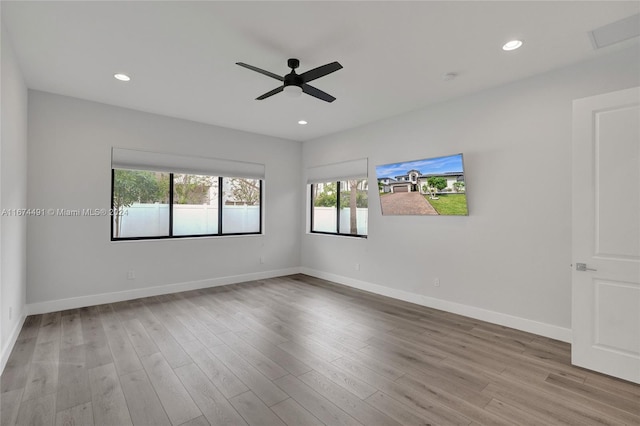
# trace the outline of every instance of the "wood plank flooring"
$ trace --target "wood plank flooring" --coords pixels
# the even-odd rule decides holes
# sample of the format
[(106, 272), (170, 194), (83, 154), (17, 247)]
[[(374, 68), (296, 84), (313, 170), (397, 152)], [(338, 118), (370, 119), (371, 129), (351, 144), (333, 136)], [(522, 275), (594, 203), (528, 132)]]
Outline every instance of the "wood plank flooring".
[(586, 425), (614, 424), (640, 425), (640, 386), (570, 366), (570, 345), (531, 334), (363, 292), (304, 275), (289, 276), (28, 317), (0, 380), (1, 425), (253, 425), (337, 426), (342, 425)]

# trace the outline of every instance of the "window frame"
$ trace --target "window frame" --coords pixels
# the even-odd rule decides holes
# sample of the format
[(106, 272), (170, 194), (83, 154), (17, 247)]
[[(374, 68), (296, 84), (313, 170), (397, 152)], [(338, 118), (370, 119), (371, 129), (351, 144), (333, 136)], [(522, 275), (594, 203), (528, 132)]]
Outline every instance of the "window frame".
[[(332, 181), (312, 183), (308, 185), (309, 189), (310, 209), (310, 222), (309, 233), (314, 234), (340, 236), (358, 238), (368, 238), (368, 227), (367, 230), (367, 234), (362, 234), (340, 233), (340, 219), (341, 197), (341, 187), (342, 179), (337, 181)], [(336, 232), (322, 231), (314, 231), (314, 204), (313, 187), (319, 183), (336, 183), (337, 198), (336, 203)], [(367, 215), (368, 213), (368, 206), (367, 208)]]
[[(186, 174), (184, 173), (164, 172), (169, 174), (169, 230), (168, 235), (156, 236), (126, 237), (114, 237), (114, 221), (113, 216), (115, 173), (116, 170), (128, 170), (126, 169), (111, 168), (111, 199), (110, 232), (110, 239), (112, 242), (123, 241), (158, 240), (193, 238), (221, 237), (232, 236), (259, 235), (263, 235), (263, 187), (264, 179), (245, 178), (259, 180), (259, 227), (258, 231), (252, 232), (245, 232), (223, 233), (223, 199), (222, 195), (224, 179), (244, 179), (241, 177), (234, 177), (200, 174), (202, 175), (216, 177), (218, 178), (218, 233), (178, 235), (173, 235), (173, 217), (174, 195), (174, 174)], [(195, 173), (185, 173), (189, 174)]]

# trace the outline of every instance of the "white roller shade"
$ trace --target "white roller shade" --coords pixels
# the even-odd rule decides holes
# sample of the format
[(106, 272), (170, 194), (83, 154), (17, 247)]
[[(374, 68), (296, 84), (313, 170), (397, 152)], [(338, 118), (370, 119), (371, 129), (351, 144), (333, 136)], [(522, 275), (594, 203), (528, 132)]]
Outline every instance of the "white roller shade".
[(364, 179), (368, 177), (368, 160), (365, 158), (359, 159), (311, 167), (307, 169), (307, 183), (331, 182), (355, 178)]
[(214, 158), (195, 157), (118, 148), (112, 148), (112, 168), (117, 169), (148, 170), (152, 171), (178, 173), (250, 178), (259, 179), (264, 179), (265, 171), (264, 164), (234, 161)]

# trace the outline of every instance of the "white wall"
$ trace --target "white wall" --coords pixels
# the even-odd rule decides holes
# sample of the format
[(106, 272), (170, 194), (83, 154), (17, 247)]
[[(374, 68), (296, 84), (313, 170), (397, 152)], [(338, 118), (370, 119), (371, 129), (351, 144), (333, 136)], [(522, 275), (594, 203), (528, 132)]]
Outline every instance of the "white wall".
[[(299, 264), (301, 216), (297, 210), (301, 202), (299, 189), (301, 147), (300, 143), (150, 114), (37, 91), (29, 91), (29, 137), (28, 154), (29, 168), (28, 203), (31, 208), (59, 209), (108, 208), (110, 203), (111, 146), (126, 148), (263, 163), (266, 167), (264, 235), (231, 237), (143, 241), (110, 242), (110, 217), (30, 217), (28, 221), (28, 274), (27, 301), (30, 312), (41, 312), (157, 293), (241, 281), (296, 271)], [(127, 280), (128, 270), (135, 270), (135, 280)], [(262, 255), (266, 263), (259, 264)]]
[[(368, 156), (369, 163), (369, 238), (365, 240), (305, 234), (302, 243), (302, 271), (351, 285), (566, 340), (570, 340), (571, 312), (571, 119), (573, 99), (639, 85), (640, 71), (637, 49), (627, 49), (601, 58), (355, 129), (303, 143), (303, 168)], [(464, 153), (468, 202), (470, 213), (469, 217), (382, 216), (375, 181), (375, 165), (459, 153)], [(440, 279), (440, 288), (433, 285), (435, 277)]]
[[(0, 144), (0, 210), (5, 209), (25, 208), (27, 204), (27, 89), (16, 60), (14, 52), (4, 28), (2, 28), (1, 41), (0, 123), (1, 127)], [(26, 275), (26, 218), (2, 215), (0, 219), (0, 372), (3, 369), (23, 321), (25, 313)]]

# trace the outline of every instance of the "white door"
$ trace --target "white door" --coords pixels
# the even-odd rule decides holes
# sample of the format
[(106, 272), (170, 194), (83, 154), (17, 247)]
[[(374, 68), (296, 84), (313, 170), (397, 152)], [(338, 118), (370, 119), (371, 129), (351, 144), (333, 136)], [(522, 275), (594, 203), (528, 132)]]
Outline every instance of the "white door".
[(576, 100), (573, 104), (573, 116), (572, 255), (573, 259), (572, 286), (572, 363), (577, 365), (640, 384), (640, 87)]

